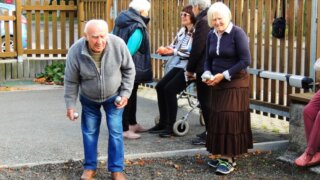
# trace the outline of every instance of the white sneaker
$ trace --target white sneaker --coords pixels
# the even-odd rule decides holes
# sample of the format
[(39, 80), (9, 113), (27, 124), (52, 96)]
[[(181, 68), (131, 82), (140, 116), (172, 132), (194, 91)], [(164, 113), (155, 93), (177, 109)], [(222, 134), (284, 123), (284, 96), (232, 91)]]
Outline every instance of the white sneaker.
[(127, 139), (139, 139), (141, 137), (138, 133), (137, 135), (136, 133), (129, 130), (130, 131), (124, 131), (123, 133), (123, 137)]

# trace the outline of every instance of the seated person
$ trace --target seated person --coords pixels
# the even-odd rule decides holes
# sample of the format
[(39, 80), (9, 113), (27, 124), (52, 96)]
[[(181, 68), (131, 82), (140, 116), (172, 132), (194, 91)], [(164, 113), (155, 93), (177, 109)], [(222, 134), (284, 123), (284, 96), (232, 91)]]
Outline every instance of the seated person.
[[(157, 51), (158, 54), (163, 55), (172, 55), (174, 59), (174, 57), (179, 57), (180, 60), (178, 64), (174, 65), (174, 67), (166, 73), (164, 77), (157, 83), (156, 87), (158, 102), (158, 106), (160, 114), (160, 119), (159, 124), (148, 130), (151, 133), (159, 133), (160, 137), (170, 137), (173, 133), (173, 125), (176, 120), (178, 104), (177, 103), (177, 94), (182, 91), (187, 87), (187, 84), (185, 76), (185, 69), (190, 52), (192, 43), (193, 25), (195, 21), (195, 17), (192, 11), (192, 6), (188, 5), (183, 8), (180, 14), (182, 27), (177, 34), (174, 41), (170, 46), (166, 47), (160, 47)], [(166, 66), (168, 67), (168, 63)]]
[[(302, 167), (320, 164), (320, 150), (319, 152), (320, 146), (320, 95), (320, 91), (318, 90), (307, 105), (305, 107), (303, 112), (303, 116), (305, 129), (305, 133), (307, 142), (307, 146), (304, 152), (300, 157), (295, 160), (295, 164)], [(314, 65), (314, 67), (316, 71), (320, 71), (320, 58), (319, 58)]]
[(320, 146), (320, 97), (320, 91), (318, 90), (317, 92), (306, 106), (304, 109), (303, 114), (304, 123), (305, 129), (305, 133), (307, 142), (307, 146), (304, 152), (300, 157), (295, 160), (295, 164), (302, 167), (307, 166), (315, 165), (316, 164), (320, 164), (320, 154), (319, 150)]

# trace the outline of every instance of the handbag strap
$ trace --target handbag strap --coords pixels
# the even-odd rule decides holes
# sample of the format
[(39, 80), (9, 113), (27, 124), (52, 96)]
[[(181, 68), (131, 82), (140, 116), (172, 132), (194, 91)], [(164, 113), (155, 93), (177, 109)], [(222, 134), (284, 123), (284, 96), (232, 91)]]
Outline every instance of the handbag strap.
[(277, 12), (278, 8), (277, 4), (278, 6), (277, 0), (273, 1), (275, 2), (275, 8), (274, 19), (278, 18), (277, 17)]
[(282, 6), (282, 16), (285, 20), (286, 8), (286, 0), (282, 0), (283, 5)]
[[(282, 17), (285, 18), (286, 5), (286, 1), (285, 3), (286, 0), (282, 0)], [(277, 0), (275, 0), (275, 10), (274, 19), (276, 19), (277, 18), (277, 14), (278, 6)]]

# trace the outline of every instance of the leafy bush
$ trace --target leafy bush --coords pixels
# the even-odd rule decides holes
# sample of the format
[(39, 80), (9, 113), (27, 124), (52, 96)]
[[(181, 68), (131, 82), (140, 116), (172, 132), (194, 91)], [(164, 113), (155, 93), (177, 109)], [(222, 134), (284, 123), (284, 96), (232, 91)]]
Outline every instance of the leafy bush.
[(62, 85), (64, 80), (64, 76), (65, 64), (63, 63), (54, 62), (53, 64), (49, 65), (46, 66), (44, 72), (42, 73), (37, 74), (36, 78), (39, 79), (43, 79), (44, 77), (45, 82), (47, 82), (53, 84), (60, 84)]

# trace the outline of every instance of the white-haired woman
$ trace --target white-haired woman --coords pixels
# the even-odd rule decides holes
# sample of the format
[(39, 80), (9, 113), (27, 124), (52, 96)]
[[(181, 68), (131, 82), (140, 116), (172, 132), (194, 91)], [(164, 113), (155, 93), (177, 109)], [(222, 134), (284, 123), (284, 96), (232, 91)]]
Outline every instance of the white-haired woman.
[[(199, 138), (193, 140), (191, 144), (198, 145), (204, 145), (206, 140), (207, 121), (209, 117), (209, 105), (207, 100), (210, 95), (210, 91), (208, 87), (202, 82), (200, 77), (204, 70), (203, 65), (204, 67), (205, 51), (205, 44), (207, 37), (208, 33), (210, 29), (207, 22), (207, 11), (211, 4), (211, 0), (189, 0), (190, 5), (192, 5), (192, 10), (196, 17), (196, 22), (194, 27), (195, 31), (193, 35), (193, 41), (192, 48), (186, 69), (186, 75), (191, 79), (196, 78), (197, 97), (199, 101), (204, 119), (206, 126), (206, 130), (202, 133), (197, 135)], [(196, 73), (198, 75), (195, 77), (194, 77)]]
[[(235, 166), (234, 157), (247, 152), (247, 150), (253, 147), (251, 127), (250, 123), (249, 94), (249, 75), (246, 70), (250, 63), (250, 54), (247, 36), (243, 29), (235, 25), (231, 21), (231, 13), (229, 8), (221, 2), (217, 2), (212, 4), (208, 11), (208, 25), (214, 29), (209, 32), (207, 41), (206, 50), (205, 72), (202, 76), (204, 82), (211, 87), (210, 113), (210, 118), (208, 122), (208, 131), (206, 145), (208, 151), (213, 154), (220, 154), (222, 158), (208, 162), (209, 165), (215, 167), (217, 173), (227, 174), (233, 171)], [(207, 78), (208, 74), (210, 78)]]
[(149, 35), (147, 31), (147, 25), (149, 21), (148, 15), (151, 6), (149, 0), (132, 0), (129, 5), (129, 9), (120, 13), (118, 17), (116, 18), (113, 33), (114, 34), (122, 38), (126, 42), (135, 64), (136, 70), (135, 82), (133, 90), (123, 114), (123, 136), (128, 139), (135, 139), (140, 138), (140, 135), (135, 132), (143, 132), (147, 130), (137, 123), (136, 117), (137, 101), (137, 93), (138, 87), (140, 83), (146, 83), (152, 81), (152, 73), (150, 51), (149, 39)]

